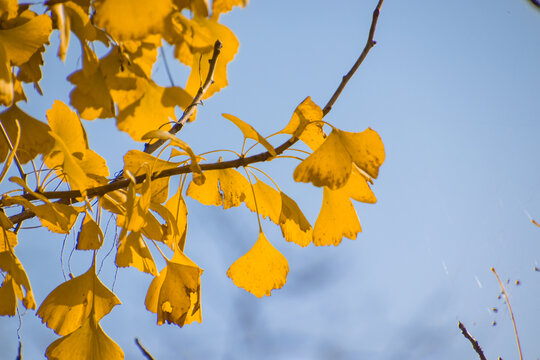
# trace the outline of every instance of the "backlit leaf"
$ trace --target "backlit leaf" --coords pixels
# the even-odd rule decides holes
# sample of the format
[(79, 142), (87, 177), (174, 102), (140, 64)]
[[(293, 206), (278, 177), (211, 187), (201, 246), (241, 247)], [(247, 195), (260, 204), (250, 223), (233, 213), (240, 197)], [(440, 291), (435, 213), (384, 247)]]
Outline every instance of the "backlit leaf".
[(124, 240), (121, 239), (117, 252), (116, 261), (116, 265), (120, 267), (134, 267), (141, 271), (154, 275), (157, 275), (157, 271), (155, 263), (148, 247), (142, 237), (140, 232), (131, 231)]
[(96, 250), (102, 246), (104, 239), (103, 231), (87, 211), (86, 213), (77, 238), (77, 244), (76, 248), (79, 250)]
[(120, 347), (111, 339), (104, 332), (96, 319), (92, 317), (88, 317), (83, 322), (82, 326), (75, 331), (66, 336), (56, 340), (48, 347), (45, 354), (49, 360), (62, 360), (81, 359), (104, 360), (120, 360), (124, 359), (124, 354)]
[[(36, 306), (30, 282), (26, 273), (22, 265), (19, 260), (15, 255), (12, 249), (11, 250), (0, 252), (0, 270), (7, 272), (6, 279), (8, 275), (13, 283), (5, 285), (8, 286), (3, 291), (8, 292), (8, 290), (13, 292), (23, 303), (24, 307), (27, 309), (35, 309)], [(10, 308), (13, 297), (3, 292), (3, 295), (7, 297), (0, 299), (0, 301), (8, 301), (8, 304), (1, 304), (0, 308), (6, 305), (6, 309)], [(16, 313), (10, 313), (6, 315), (12, 316)]]
[(312, 230), (311, 226), (299, 208), (295, 201), (282, 192), (281, 193), (281, 210), (279, 220), (280, 227), (285, 240), (292, 242), (304, 247), (310, 244), (312, 240)]
[(217, 19), (221, 13), (225, 13), (231, 11), (234, 6), (239, 6), (244, 7), (248, 4), (248, 0), (214, 0), (212, 3), (212, 18), (216, 17)]
[(97, 0), (93, 2), (95, 10), (94, 23), (99, 27), (103, 28), (117, 40), (121, 41), (135, 39), (140, 39), (151, 33), (159, 33), (166, 18), (173, 9), (172, 4), (172, 0), (162, 0), (157, 2), (153, 2), (142, 0)]
[(218, 178), (219, 174), (218, 171), (205, 171), (204, 174), (206, 179), (204, 183), (200, 185), (196, 184), (195, 182), (191, 182), (188, 188), (186, 193), (187, 195), (205, 205), (211, 205), (218, 206), (223, 205), (223, 197), (220, 191), (219, 187)]
[(5, 48), (1, 42), (0, 44), (0, 105), (11, 106), (14, 101), (14, 89), (13, 76), (8, 56), (6, 52)]
[(313, 242), (316, 246), (327, 245), (340, 245), (343, 236), (353, 240), (356, 239), (357, 233), (361, 231), (361, 226), (358, 220), (357, 214), (351, 201), (341, 189), (333, 191), (325, 187), (323, 189), (323, 201), (320, 212), (313, 230)]
[(373, 178), (377, 178), (380, 167), (384, 161), (385, 157), (384, 146), (379, 135), (375, 131), (369, 128), (360, 133), (353, 133), (340, 130), (338, 132), (341, 141), (346, 148), (351, 157), (352, 161), (361, 169)]
[(171, 323), (175, 323), (181, 327), (194, 321), (201, 322), (200, 301), (200, 277), (203, 271), (181, 251), (177, 250), (171, 260), (167, 261), (167, 265), (152, 282), (149, 287), (145, 302), (146, 308), (150, 311), (157, 314), (157, 323), (161, 326), (164, 322)]
[(270, 296), (272, 290), (281, 288), (286, 282), (287, 276), (289, 269), (287, 260), (266, 238), (264, 234), (260, 231), (258, 239), (252, 248), (245, 254), (233, 263), (227, 271), (227, 275), (231, 278), (235, 285), (242, 288), (258, 297), (266, 296)]
[(263, 145), (268, 151), (272, 156), (278, 156), (273, 146), (263, 137), (250, 125), (233, 115), (227, 114), (222, 114), (223, 118), (224, 117), (236, 125), (242, 132), (245, 138), (249, 138), (254, 140)]
[[(54, 141), (48, 133), (50, 129), (48, 125), (30, 116), (14, 105), (0, 114), (0, 119), (10, 139), (14, 139), (17, 131), (15, 120), (19, 122), (21, 130), (21, 137), (17, 153), (18, 158), (22, 163), (26, 163), (33, 159), (39, 154), (45, 154), (50, 151), (54, 143)], [(9, 149), (5, 141), (0, 141), (0, 161), (4, 161), (8, 153)]]
[(219, 181), (221, 191), (223, 195), (223, 205), (224, 209), (240, 206), (252, 192), (249, 182), (242, 174), (235, 169), (222, 169), (218, 171), (217, 169)]
[(29, 20), (23, 24), (6, 30), (0, 30), (0, 43), (3, 44), (8, 59), (11, 65), (19, 66), (27, 62), (34, 53), (44, 44), (48, 41), (52, 28), (52, 23), (50, 17), (46, 15), (39, 15)]
[(323, 113), (320, 107), (313, 102), (310, 97), (308, 97), (298, 105), (293, 114), (291, 119), (286, 127), (278, 133), (288, 134), (300, 137), (303, 131), (309, 123), (314, 122), (321, 121), (323, 117)]
[[(279, 221), (282, 207), (281, 202), (281, 196), (279, 192), (267, 184), (261, 181), (257, 181), (253, 186), (253, 191), (254, 191), (257, 203), (257, 207), (260, 215), (264, 218), (268, 218), (277, 225)], [(246, 205), (251, 211), (256, 212), (255, 202), (253, 200), (253, 196), (248, 193), (245, 201)]]
[(12, 277), (8, 273), (4, 279), (2, 284), (0, 288), (0, 316), (12, 316), (16, 315), (17, 311), (17, 305), (18, 297), (23, 297), (19, 295), (20, 290), (18, 289), (17, 285)]
[(188, 210), (182, 195), (182, 190), (179, 186), (179, 188), (175, 195), (168, 200), (165, 205), (166, 209), (170, 212), (173, 217), (173, 219), (167, 221), (167, 227), (173, 228), (166, 233), (173, 235), (173, 241), (178, 245), (180, 250), (183, 251), (184, 250), (185, 240), (187, 229), (187, 220)]
[(312, 182), (314, 186), (326, 186), (332, 189), (337, 189), (345, 185), (349, 177), (352, 170), (352, 162), (351, 157), (341, 140), (336, 130), (334, 130), (317, 150), (296, 167), (293, 176), (295, 181), (300, 182)]
[(58, 335), (66, 335), (81, 327), (90, 318), (94, 319), (98, 321), (110, 312), (114, 306), (120, 304), (120, 301), (113, 292), (108, 289), (100, 280), (96, 275), (94, 263), (87, 272), (63, 283), (57, 287), (47, 296), (38, 309), (37, 314), (47, 326), (55, 331)]

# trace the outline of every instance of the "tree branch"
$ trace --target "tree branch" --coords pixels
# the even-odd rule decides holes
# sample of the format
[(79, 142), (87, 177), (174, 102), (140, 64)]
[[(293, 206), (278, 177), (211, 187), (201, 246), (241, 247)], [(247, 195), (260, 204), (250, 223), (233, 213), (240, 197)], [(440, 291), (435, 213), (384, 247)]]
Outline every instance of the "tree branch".
[(372, 47), (377, 43), (374, 40), (374, 36), (376, 27), (378, 20), (381, 8), (384, 0), (379, 0), (379, 1), (373, 13), (368, 39), (364, 48), (358, 59), (346, 75), (344, 75), (340, 84), (334, 93), (331, 98), (323, 109), (323, 114), (325, 115), (331, 111), (332, 107), (339, 97), (341, 93), (351, 78), (367, 56)]
[(143, 347), (138, 338), (135, 338), (135, 342), (137, 346), (143, 354), (147, 360), (154, 360), (153, 356)]
[(458, 325), (461, 330), (464, 337), (468, 339), (471, 344), (481, 360), (487, 360), (479, 344), (470, 334), (462, 322), (458, 322)]
[[(373, 15), (367, 43), (359, 58), (345, 77), (323, 110), (323, 117), (326, 116), (356, 70), (361, 64), (375, 43), (373, 38), (381, 7), (384, 0), (379, 0)], [(216, 62), (221, 49), (221, 42), (216, 41), (208, 75), (204, 84), (199, 90), (191, 104), (187, 107), (182, 116), (170, 131), (171, 135), (177, 133), (192, 115), (196, 107), (211, 84)], [(233, 168), (266, 161), (272, 158), (271, 153), (267, 151), (252, 156), (214, 163), (206, 164), (199, 164), (202, 171)], [(101, 196), (112, 191), (128, 187), (131, 179), (118, 178), (107, 184), (85, 190), (87, 197)], [(59, 199), (59, 203), (70, 203), (83, 196), (79, 190), (42, 192), (40, 194), (49, 199)], [(158, 179), (192, 172), (189, 165), (161, 171), (152, 174), (152, 179)], [(17, 224), (24, 220), (32, 218), (36, 215), (31, 210), (26, 210), (9, 218), (13, 224)], [(293, 136), (275, 149), (278, 156), (295, 144), (299, 139)], [(151, 144), (146, 144), (145, 153), (152, 153), (165, 142), (159, 141)], [(146, 179), (146, 175), (141, 175), (134, 178), (137, 184), (141, 183)], [(21, 196), (28, 200), (38, 200), (31, 194), (25, 194)], [(0, 198), (0, 208), (7, 206)]]
[[(214, 45), (213, 57), (209, 61), (210, 67), (205, 82), (202, 87), (200, 87), (196, 95), (190, 105), (184, 110), (183, 114), (169, 131), (173, 135), (180, 131), (183, 126), (193, 114), (196, 108), (201, 102), (204, 95), (213, 82), (213, 77), (218, 57), (220, 54), (222, 48), (222, 44), (218, 39)], [(145, 146), (144, 152), (150, 154), (157, 150), (160, 146), (164, 144), (166, 140), (158, 140), (152, 144), (148, 143)]]

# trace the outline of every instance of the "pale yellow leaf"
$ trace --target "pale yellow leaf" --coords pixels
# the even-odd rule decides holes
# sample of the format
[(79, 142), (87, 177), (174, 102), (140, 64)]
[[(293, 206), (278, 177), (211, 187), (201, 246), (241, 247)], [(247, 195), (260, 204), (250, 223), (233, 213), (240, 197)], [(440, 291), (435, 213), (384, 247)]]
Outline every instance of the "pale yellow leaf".
[(289, 269), (287, 260), (266, 238), (264, 234), (260, 231), (258, 239), (252, 248), (245, 254), (233, 263), (227, 271), (227, 275), (231, 278), (235, 285), (242, 288), (258, 297), (266, 296), (270, 296), (272, 290), (281, 288), (286, 282)]

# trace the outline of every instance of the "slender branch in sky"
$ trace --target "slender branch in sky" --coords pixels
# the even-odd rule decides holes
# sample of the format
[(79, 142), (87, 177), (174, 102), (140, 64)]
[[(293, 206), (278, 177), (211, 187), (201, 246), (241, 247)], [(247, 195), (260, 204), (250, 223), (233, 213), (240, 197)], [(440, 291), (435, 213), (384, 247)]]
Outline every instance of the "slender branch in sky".
[(487, 360), (477, 340), (474, 339), (470, 334), (463, 323), (459, 322), (458, 321), (458, 325), (461, 330), (464, 337), (468, 339), (471, 344), (481, 360)]

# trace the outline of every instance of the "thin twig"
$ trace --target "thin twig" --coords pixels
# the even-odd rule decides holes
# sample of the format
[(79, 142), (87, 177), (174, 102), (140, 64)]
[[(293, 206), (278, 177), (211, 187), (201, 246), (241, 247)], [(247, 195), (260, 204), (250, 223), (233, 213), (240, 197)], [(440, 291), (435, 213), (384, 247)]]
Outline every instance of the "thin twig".
[(150, 360), (154, 360), (153, 356), (143, 347), (138, 338), (135, 338), (135, 342), (137, 346), (146, 358), (146, 359)]
[(462, 332), (462, 333), (469, 341), (481, 360), (487, 360), (477, 340), (474, 339), (470, 334), (462, 322), (458, 322), (458, 325)]
[[(6, 130), (0, 121), (0, 128), (3, 136), (10, 150), (13, 154), (12, 155), (14, 159), (19, 172), (23, 181), (26, 181), (26, 175), (24, 171), (16, 153), (19, 141), (22, 133), (18, 120), (14, 120), (17, 128), (17, 138), (15, 148), (12, 143)], [(6, 166), (8, 166), (8, 161), (6, 161)], [(9, 160), (9, 155), (8, 158)]]
[(366, 57), (371, 49), (376, 43), (374, 40), (374, 36), (377, 23), (381, 8), (384, 0), (379, 0), (379, 1), (373, 13), (368, 39), (364, 48), (358, 59), (346, 75), (344, 75), (340, 84), (334, 93), (331, 98), (323, 109), (323, 114), (325, 115), (329, 112), (336, 101), (347, 84)]
[[(212, 58), (209, 61), (210, 67), (205, 82), (202, 87), (200, 87), (196, 95), (190, 105), (184, 110), (183, 114), (173, 127), (168, 132), (172, 134), (176, 134), (190, 118), (193, 114), (196, 108), (201, 102), (204, 95), (213, 82), (213, 77), (218, 57), (221, 51), (222, 44), (218, 39), (214, 45), (214, 50)], [(145, 146), (144, 152), (150, 154), (152, 153), (167, 141), (164, 140), (159, 140), (151, 144), (147, 143)]]
[[(323, 113), (323, 117), (327, 115), (348, 81), (367, 55), (375, 43), (373, 39), (374, 34), (381, 7), (384, 0), (379, 0), (376, 8), (374, 12), (367, 43), (359, 58), (344, 79), (325, 107)], [(172, 134), (178, 132), (193, 113), (208, 88), (212, 83), (212, 79), (215, 66), (221, 47), (221, 43), (216, 41), (208, 75), (204, 85), (199, 90), (192, 103), (187, 107), (182, 116), (169, 132)], [(247, 157), (242, 157), (232, 160), (200, 165), (202, 171), (212, 170), (234, 168), (260, 162), (273, 158), (272, 154), (267, 151)], [(128, 187), (131, 180), (125, 178), (117, 177), (115, 180), (105, 185), (87, 189), (86, 194), (88, 198), (96, 196), (101, 196), (109, 192)], [(68, 191), (39, 192), (48, 199), (59, 199), (59, 203), (69, 204), (82, 196), (79, 190), (72, 190)], [(152, 180), (177, 175), (191, 173), (192, 171), (189, 165), (179, 167), (156, 172), (152, 174)], [(35, 214), (29, 210), (24, 211), (9, 218), (13, 224), (17, 224), (27, 219), (33, 218)], [(275, 148), (276, 154), (279, 155), (295, 144), (299, 139), (293, 136), (281, 145)], [(145, 152), (152, 153), (163, 144), (162, 140), (152, 144), (147, 144), (145, 148)], [(146, 178), (145, 174), (135, 177), (136, 184), (142, 183)], [(25, 194), (21, 196), (28, 200), (37, 200), (32, 194)], [(0, 208), (6, 206), (4, 200), (0, 198)]]
[(522, 350), (521, 349), (519, 337), (515, 320), (513, 311), (512, 310), (508, 295), (505, 288), (496, 271), (492, 266), (491, 270), (495, 275), (500, 286), (502, 292), (506, 300), (507, 305), (510, 313), (515, 335), (520, 360), (523, 360)]

